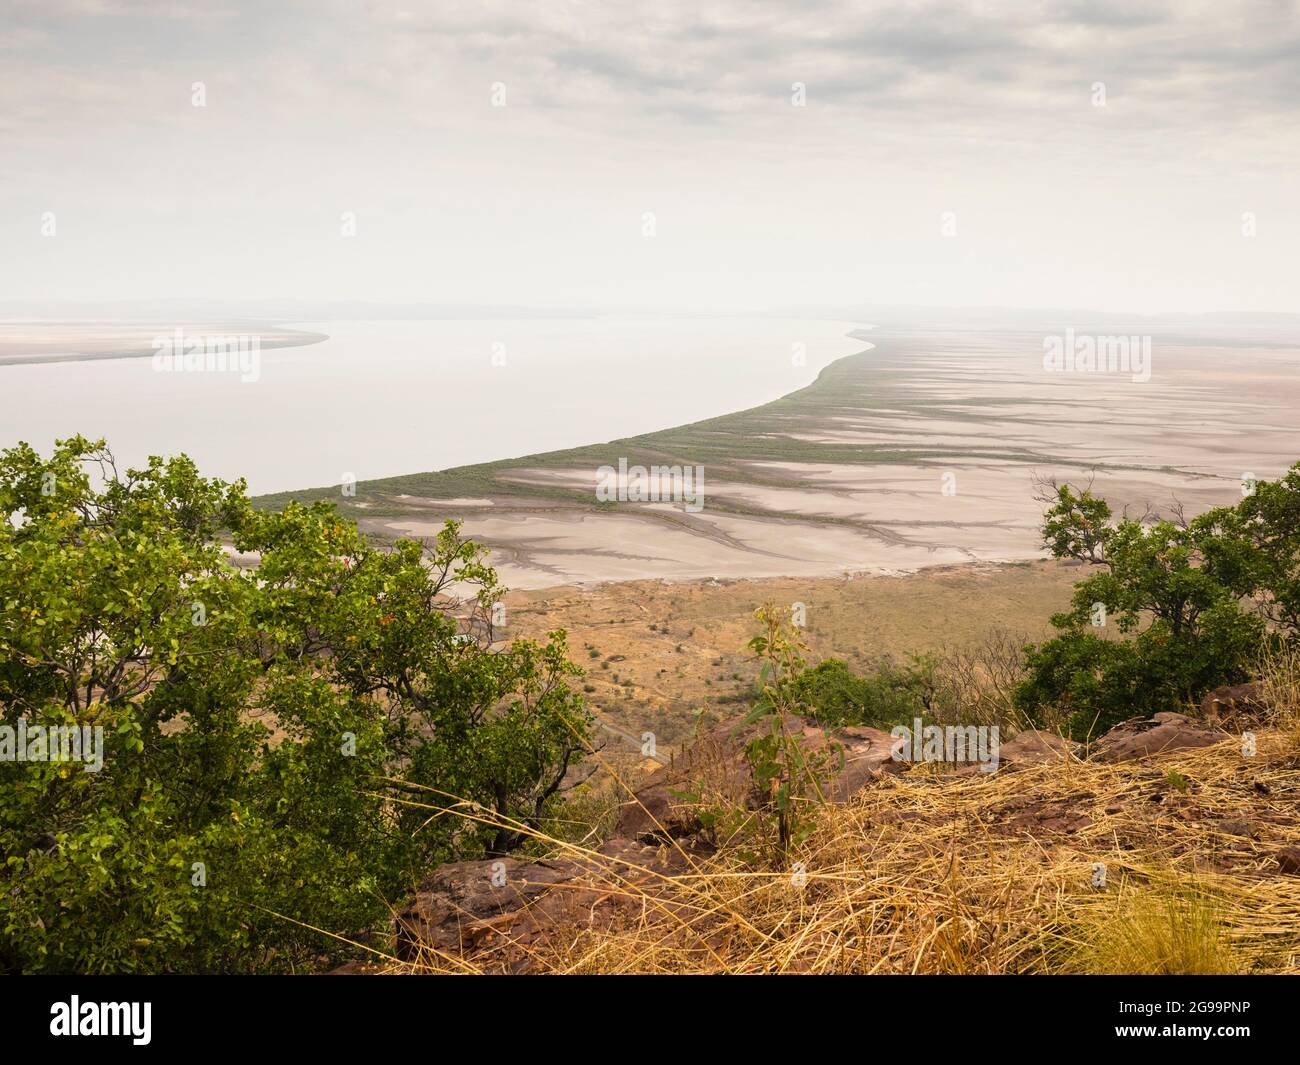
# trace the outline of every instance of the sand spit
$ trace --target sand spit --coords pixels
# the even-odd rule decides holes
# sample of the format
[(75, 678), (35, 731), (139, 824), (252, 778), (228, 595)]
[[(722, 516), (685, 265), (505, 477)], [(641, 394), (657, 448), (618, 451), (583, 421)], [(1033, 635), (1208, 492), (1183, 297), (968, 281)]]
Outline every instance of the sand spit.
[(290, 328), (266, 321), (176, 322), (107, 321), (46, 323), (40, 322), (0, 321), (0, 366), (12, 365), (152, 357), (157, 351), (156, 338), (170, 336), (179, 328), (188, 337), (216, 337), (257, 336), (262, 350), (310, 345), (329, 339), (325, 334)]

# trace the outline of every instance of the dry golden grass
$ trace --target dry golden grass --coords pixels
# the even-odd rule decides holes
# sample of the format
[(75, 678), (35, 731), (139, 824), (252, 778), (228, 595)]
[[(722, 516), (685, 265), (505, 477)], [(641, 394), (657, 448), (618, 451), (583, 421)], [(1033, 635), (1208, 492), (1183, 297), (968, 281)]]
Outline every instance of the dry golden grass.
[[(845, 578), (781, 578), (711, 582), (636, 581), (511, 593), (507, 598), (511, 636), (539, 637), (553, 628), (566, 628), (574, 661), (587, 671), (588, 698), (605, 719), (639, 737), (644, 730), (656, 732), (662, 750), (690, 741), (696, 712), (706, 706), (720, 718), (751, 702), (758, 667), (746, 645), (753, 633), (753, 611), (768, 600), (785, 607), (798, 602), (806, 607), (807, 625), (801, 634), (808, 646), (810, 663), (836, 656), (860, 674), (872, 671), (884, 657), (903, 664), (911, 653), (933, 652), (945, 657), (953, 668), (946, 671), (966, 703), (968, 721), (1008, 720), (1009, 711), (997, 695), (1011, 656), (1024, 643), (1050, 634), (1049, 616), (1068, 607), (1079, 568), (1059, 561), (1022, 564), (939, 567), (897, 577), (863, 575)], [(978, 656), (982, 677), (979, 685), (961, 686), (962, 667)]]
[(1293, 733), (1300, 732), (1300, 647), (1289, 646), (1272, 653), (1263, 664), (1262, 675), (1263, 700), (1271, 709), (1272, 723), (1279, 729)]
[(1179, 884), (1158, 882), (1144, 888), (1123, 891), (1116, 896), (1113, 905), (1080, 922), (1081, 940), (1068, 959), (1067, 966), (1089, 974), (1194, 975), (1230, 975), (1239, 973), (1241, 962), (1226, 935), (1230, 917), (1224, 902), (1215, 893)]
[[(919, 772), (880, 778), (850, 803), (811, 809), (814, 829), (783, 869), (755, 868), (727, 846), (705, 859), (661, 848), (684, 871), (668, 874), (657, 863), (619, 864), (586, 848), (556, 842), (554, 856), (589, 860), (595, 870), (585, 883), (556, 889), (584, 893), (582, 905), (540, 937), (514, 940), (507, 926), (455, 959), (429, 952), (416, 961), (385, 966), (387, 972), (527, 970), (550, 973), (1095, 973), (1300, 972), (1300, 877), (1279, 874), (1274, 856), (1280, 847), (1297, 843), (1300, 745), (1291, 731), (1260, 731), (1256, 756), (1246, 758), (1237, 739), (1151, 761), (1111, 765), (1073, 760), (957, 779)], [(620, 903), (615, 914), (596, 921), (593, 898)], [(1250, 821), (1250, 837), (1224, 830), (1225, 818)], [(1093, 886), (1096, 862), (1106, 865), (1106, 886)], [(1190, 783), (1181, 788), (1171, 785), (1171, 769)]]

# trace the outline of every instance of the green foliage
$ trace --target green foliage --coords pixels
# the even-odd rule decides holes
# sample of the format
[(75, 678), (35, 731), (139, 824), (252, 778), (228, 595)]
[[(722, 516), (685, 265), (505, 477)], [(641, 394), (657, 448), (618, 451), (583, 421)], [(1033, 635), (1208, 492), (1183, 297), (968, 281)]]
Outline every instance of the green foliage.
[[(354, 937), (380, 927), (394, 903), (434, 861), (513, 849), (555, 802), (567, 767), (582, 750), (590, 715), (566, 682), (579, 672), (567, 662), (563, 633), (490, 650), (490, 606), (503, 593), (482, 553), (449, 522), (431, 545), (400, 541), (391, 552), (374, 549), (326, 503), (255, 513), (242, 485), (204, 479), (184, 456), (119, 474), (102, 442), (63, 440), (47, 461), (24, 444), (0, 454), (0, 709), (4, 726), (73, 725), (103, 729), (103, 766), (97, 773), (71, 761), (0, 761), (0, 963), (8, 971), (125, 972), (291, 970), (338, 949), (316, 928)], [(256, 570), (233, 566), (221, 535), (239, 552), (257, 555)], [(456, 638), (466, 620), (481, 639)]]
[(758, 726), (756, 734), (745, 746), (756, 803), (759, 837), (771, 837), (773, 856), (782, 863), (792, 846), (805, 839), (813, 826), (806, 810), (810, 803), (825, 801), (824, 786), (842, 766), (844, 752), (834, 744), (820, 751), (809, 751), (800, 741), (798, 715), (806, 711), (799, 698), (799, 679), (804, 671), (803, 648), (796, 629), (777, 608), (769, 603), (755, 612), (765, 631), (748, 644), (760, 662), (760, 695), (743, 724)]
[(1115, 519), (1108, 504), (1083, 491), (1060, 485), (1044, 519), (1043, 540), (1055, 556), (1087, 562), (1100, 568), (1076, 585), (1071, 610), (1052, 618), (1058, 636), (1028, 650), (1027, 677), (1014, 694), (1016, 703), (1031, 719), (1049, 704), (1066, 710), (1071, 731), (1080, 738), (1096, 734), (1126, 718), (1181, 708), (1217, 685), (1244, 681), (1264, 648), (1300, 635), (1300, 468), (1298, 464), (1279, 482), (1262, 482), (1236, 506), (1217, 508), (1191, 521)]
[(841, 660), (831, 658), (800, 674), (797, 680), (798, 695), (810, 715), (820, 724), (829, 726), (864, 725), (887, 729), (895, 724), (908, 723), (916, 716), (929, 709), (934, 689), (933, 666), (927, 660), (917, 659), (904, 668), (883, 661), (873, 673), (862, 676), (856, 674)]

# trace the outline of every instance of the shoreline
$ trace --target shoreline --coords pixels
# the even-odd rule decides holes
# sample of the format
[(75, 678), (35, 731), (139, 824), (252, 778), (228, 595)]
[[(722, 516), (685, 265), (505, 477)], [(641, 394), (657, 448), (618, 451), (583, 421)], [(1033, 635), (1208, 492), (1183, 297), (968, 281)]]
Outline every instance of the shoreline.
[[(762, 403), (733, 410), (725, 410), (703, 418), (649, 431), (641, 436), (678, 432), (705, 425), (716, 420), (741, 416), (787, 400), (816, 385), (832, 367), (845, 360), (865, 355), (877, 346), (861, 334), (877, 328), (876, 324), (860, 323), (843, 334), (845, 338), (865, 342), (865, 348), (837, 356), (820, 369), (807, 383)], [(391, 474), (358, 482), (356, 487), (379, 486), (414, 478), (451, 474), (464, 470), (526, 462), (530, 460), (567, 451), (576, 451), (618, 443), (616, 440), (582, 444), (557, 451), (525, 453), (474, 463), (464, 464), (443, 469), (402, 474)], [(296, 498), (323, 493), (332, 493), (337, 489), (337, 485), (317, 485), (268, 493), (262, 493), (254, 497), (254, 502)]]
[[(366, 497), (373, 479), (452, 469), (654, 431), (770, 401), (810, 382), (828, 363), (865, 345), (849, 336), (858, 322), (759, 318), (466, 320), (327, 322), (278, 320), (279, 334), (248, 316), (186, 318), (185, 335), (197, 341), (235, 330), (276, 345), (328, 337), (327, 343), (262, 351), (260, 361), (242, 353), (227, 366), (209, 363), (183, 367), (193, 373), (153, 373), (174, 368), (151, 351), (151, 337), (164, 346), (175, 330), (152, 315), (129, 326), (85, 321), (75, 326), (0, 323), (0, 357), (19, 364), (0, 375), (11, 388), (10, 442), (25, 440), (41, 451), (76, 433), (106, 439), (122, 463), (139, 466), (155, 455), (187, 454), (207, 476), (246, 480), (254, 498), (359, 481)], [(325, 487), (317, 495), (340, 494)]]

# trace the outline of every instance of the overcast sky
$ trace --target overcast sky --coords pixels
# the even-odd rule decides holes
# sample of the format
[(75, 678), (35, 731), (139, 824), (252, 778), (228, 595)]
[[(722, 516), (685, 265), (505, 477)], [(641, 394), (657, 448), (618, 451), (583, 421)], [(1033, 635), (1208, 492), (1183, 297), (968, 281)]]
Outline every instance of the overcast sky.
[[(1048, 3), (570, 2), (472, 2), (0, 0), (0, 301), (107, 300), (155, 297), (337, 299), (551, 307), (750, 310), (823, 303), (1049, 306), (1131, 311), (1300, 310), (1300, 13), (1295, 2)], [(345, 211), (355, 215), (356, 236), (343, 236)], [(200, 81), (207, 106), (192, 104)]]

